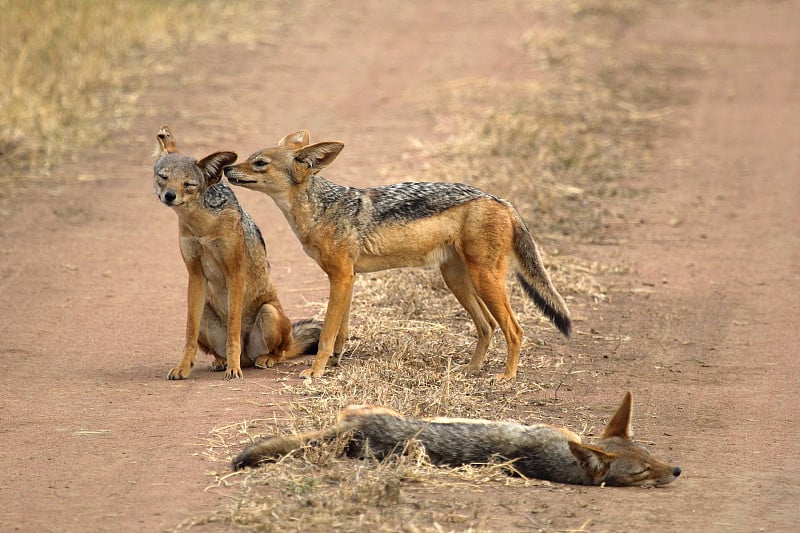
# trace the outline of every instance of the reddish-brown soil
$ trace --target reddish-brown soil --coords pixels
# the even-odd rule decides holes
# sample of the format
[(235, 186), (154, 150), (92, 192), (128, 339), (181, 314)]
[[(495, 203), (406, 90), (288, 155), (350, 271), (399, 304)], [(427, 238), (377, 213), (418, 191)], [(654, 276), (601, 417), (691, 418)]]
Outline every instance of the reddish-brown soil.
[[(389, 1), (335, 7), (337, 13), (311, 14), (283, 29), (276, 46), (255, 50), (233, 45), (209, 46), (191, 53), (172, 75), (164, 75), (142, 99), (142, 114), (127, 131), (109, 131), (110, 144), (58, 169), (53, 180), (25, 183), (0, 203), (0, 353), (3, 357), (0, 471), (0, 529), (34, 531), (162, 530), (214, 508), (221, 496), (204, 489), (209, 481), (198, 444), (213, 426), (268, 416), (270, 383), (251, 370), (242, 381), (227, 382), (200, 364), (188, 381), (168, 382), (165, 374), (178, 358), (184, 321), (185, 273), (177, 248), (175, 215), (157, 203), (151, 192), (152, 137), (162, 123), (171, 124), (186, 152), (198, 155), (227, 147), (245, 155), (298, 128), (310, 128), (315, 139), (342, 139), (348, 146), (337, 162), (336, 180), (360, 185), (408, 176), (379, 177), (382, 169), (401, 161), (411, 139), (436, 140), (432, 119), (419, 109), (420, 97), (434, 84), (467, 77), (510, 79), (523, 75), (527, 66), (517, 38), (537, 22), (494, 10), (491, 3), (460, 4)], [(596, 357), (596, 380), (567, 399), (605, 416), (627, 387), (635, 392), (637, 433), (685, 471), (672, 486), (660, 490), (577, 488), (569, 493), (533, 488), (512, 494), (507, 488), (486, 492), (485, 510), (522, 530), (541, 524), (573, 530), (588, 522), (591, 531), (788, 531), (800, 524), (800, 463), (795, 456), (800, 369), (796, 323), (800, 315), (800, 13), (794, 1), (718, 2), (703, 10), (676, 8), (654, 11), (630, 30), (629, 41), (688, 47), (707, 68), (675, 75), (673, 86), (692, 95), (687, 106), (675, 108), (680, 136), (658, 140), (659, 170), (641, 178), (648, 195), (610, 207), (625, 214), (623, 245), (578, 248), (579, 255), (623, 262), (634, 267), (620, 292), (601, 311), (602, 325), (583, 322), (578, 326), (632, 338)], [(266, 196), (236, 191), (264, 231), (284, 304), (293, 317), (304, 314), (303, 301), (325, 295), (326, 279), (300, 248), (282, 217)]]

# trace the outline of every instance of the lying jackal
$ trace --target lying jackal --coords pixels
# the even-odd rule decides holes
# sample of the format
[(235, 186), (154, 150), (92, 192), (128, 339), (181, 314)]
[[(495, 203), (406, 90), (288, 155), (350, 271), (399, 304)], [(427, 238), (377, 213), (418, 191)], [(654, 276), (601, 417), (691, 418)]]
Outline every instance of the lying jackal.
[(240, 206), (233, 192), (221, 179), (221, 168), (236, 161), (237, 155), (231, 152), (216, 152), (199, 161), (179, 153), (169, 128), (165, 126), (158, 133), (158, 158), (154, 166), (154, 190), (160, 201), (174, 210), (178, 216), (181, 253), (189, 274), (186, 337), (182, 360), (167, 374), (170, 380), (187, 379), (193, 367), (198, 345), (214, 356), (213, 371), (226, 371), (226, 379), (243, 377), (241, 366), (266, 367), (285, 359), (315, 351), (321, 325), (306, 319), (292, 324), (283, 311), (269, 273), (269, 265), (264, 240), (256, 224)]
[(511, 309), (505, 285), (508, 256), (514, 256), (519, 267), (518, 278), (526, 293), (565, 336), (570, 336), (571, 324), (567, 307), (549, 279), (536, 245), (515, 208), (508, 202), (467, 185), (450, 183), (407, 183), (362, 189), (337, 185), (319, 176), (318, 172), (329, 165), (343, 149), (343, 143), (325, 142), (310, 145), (309, 132), (302, 130), (282, 138), (276, 146), (253, 154), (243, 163), (225, 167), (224, 172), (230, 183), (269, 194), (281, 209), (309, 256), (317, 262), (329, 277), (330, 295), (317, 353), (312, 368), (301, 373), (306, 377), (321, 377), (332, 352), (338, 358), (348, 337), (350, 305), (355, 274), (393, 268), (437, 263), (447, 285), (475, 322), (478, 334), (477, 346), (469, 363), (460, 368), (470, 373), (477, 373), (483, 364), (492, 334), (498, 325), (504, 333), (508, 348), (505, 372), (497, 377), (510, 380), (515, 378), (523, 332)]
[(422, 444), (431, 462), (436, 465), (457, 466), (468, 464), (487, 464), (494, 461), (511, 462), (509, 471), (526, 477), (579, 485), (658, 486), (669, 484), (681, 474), (681, 468), (658, 461), (642, 446), (633, 441), (631, 422), (632, 397), (629, 391), (597, 442), (591, 445), (582, 443), (581, 437), (566, 428), (547, 425), (525, 425), (476, 419), (435, 418), (426, 420), (407, 418), (392, 409), (372, 406), (349, 406), (340, 412), (335, 426), (326, 430), (290, 436), (273, 437), (246, 447), (233, 461), (232, 465), (235, 470), (273, 460), (302, 448), (340, 439), (344, 439), (346, 455), (355, 457), (374, 456), (380, 459), (392, 454), (403, 453), (412, 439)]

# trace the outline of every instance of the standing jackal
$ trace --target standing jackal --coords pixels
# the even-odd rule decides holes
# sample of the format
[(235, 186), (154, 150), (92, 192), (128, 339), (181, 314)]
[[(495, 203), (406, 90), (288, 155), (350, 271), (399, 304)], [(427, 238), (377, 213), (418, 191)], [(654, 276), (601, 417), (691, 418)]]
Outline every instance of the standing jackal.
[(322, 142), (310, 146), (309, 132), (302, 130), (286, 136), (275, 146), (253, 154), (243, 163), (225, 167), (224, 172), (230, 183), (269, 194), (281, 209), (309, 256), (317, 262), (329, 278), (330, 295), (316, 357), (311, 368), (301, 374), (306, 377), (321, 377), (330, 355), (339, 356), (348, 337), (350, 305), (355, 274), (394, 268), (437, 263), (447, 285), (472, 318), (477, 328), (478, 342), (471, 360), (460, 369), (475, 374), (481, 369), (494, 330), (499, 325), (507, 342), (508, 354), (504, 373), (497, 377), (510, 380), (515, 379), (523, 331), (511, 310), (505, 284), (509, 256), (514, 256), (519, 267), (518, 279), (527, 294), (565, 336), (570, 336), (571, 324), (568, 309), (549, 279), (536, 245), (515, 208), (509, 202), (467, 185), (450, 183), (407, 183), (362, 189), (337, 185), (319, 176), (318, 172), (332, 163), (345, 145), (338, 142)]
[(469, 464), (487, 464), (495, 460), (511, 462), (511, 472), (527, 477), (580, 485), (657, 486), (669, 484), (681, 474), (681, 468), (657, 460), (642, 446), (634, 442), (631, 421), (632, 397), (629, 391), (595, 444), (583, 443), (581, 437), (568, 429), (544, 424), (530, 425), (475, 419), (442, 418), (422, 419), (407, 418), (394, 410), (382, 407), (358, 405), (348, 406), (339, 413), (335, 426), (325, 430), (290, 436), (272, 437), (246, 447), (231, 463), (235, 470), (275, 460), (296, 450), (340, 439), (348, 456), (372, 456), (381, 459), (392, 454), (404, 453), (411, 440), (421, 443), (431, 462), (437, 465), (457, 466)]
[(263, 368), (285, 359), (316, 350), (321, 325), (309, 320), (301, 320), (292, 324), (284, 313), (269, 273), (269, 264), (263, 238), (256, 224), (240, 206), (233, 192), (221, 179), (221, 168), (236, 161), (237, 155), (231, 152), (217, 152), (199, 161), (179, 153), (169, 128), (163, 126), (157, 136), (159, 146), (154, 167), (154, 190), (160, 201), (174, 210), (179, 218), (180, 250), (189, 274), (186, 337), (182, 360), (167, 374), (170, 380), (187, 379), (193, 367), (198, 345), (214, 356), (213, 371), (226, 371), (226, 379), (243, 377), (241, 365)]

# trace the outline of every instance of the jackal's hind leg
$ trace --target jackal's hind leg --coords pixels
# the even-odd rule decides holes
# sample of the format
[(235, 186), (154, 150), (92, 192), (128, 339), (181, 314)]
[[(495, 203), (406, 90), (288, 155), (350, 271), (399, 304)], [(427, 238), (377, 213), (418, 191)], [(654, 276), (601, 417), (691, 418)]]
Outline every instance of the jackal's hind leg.
[(476, 326), (478, 338), (475, 350), (469, 363), (457, 366), (456, 370), (470, 374), (476, 374), (480, 371), (497, 324), (484, 303), (478, 296), (469, 276), (465, 265), (459, 257), (454, 256), (439, 266), (445, 282), (462, 306), (466, 309)]
[(469, 264), (469, 274), (478, 296), (483, 302), (503, 332), (507, 343), (508, 352), (504, 374), (495, 375), (498, 379), (507, 380), (515, 380), (523, 332), (523, 331), (511, 308), (505, 285), (506, 264), (502, 264), (497, 268), (489, 268), (476, 264)]
[(291, 324), (286, 316), (277, 308), (270, 304), (264, 304), (259, 311), (253, 328), (247, 336), (244, 353), (247, 358), (252, 359), (254, 367), (262, 369), (270, 368), (287, 357), (286, 349), (291, 345)]

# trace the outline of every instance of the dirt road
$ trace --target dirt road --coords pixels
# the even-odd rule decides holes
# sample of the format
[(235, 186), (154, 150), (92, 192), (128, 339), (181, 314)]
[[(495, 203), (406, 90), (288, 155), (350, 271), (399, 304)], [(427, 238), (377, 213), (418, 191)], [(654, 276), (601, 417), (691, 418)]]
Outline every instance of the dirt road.
[[(209, 481), (198, 444), (213, 426), (281, 413), (274, 379), (255, 377), (229, 383), (200, 366), (187, 382), (168, 382), (164, 375), (178, 357), (184, 320), (185, 272), (176, 247), (176, 216), (155, 201), (151, 192), (152, 138), (161, 123), (168, 123), (193, 155), (229, 147), (245, 155), (302, 126), (317, 138), (346, 141), (336, 179), (361, 184), (403, 179), (406, 175), (381, 176), (383, 168), (418, 170), (414, 160), (398, 166), (412, 139), (435, 140), (437, 133), (418, 103), (430, 86), (458, 78), (514, 79), (527, 73), (518, 37), (538, 22), (477, 2), (449, 8), (447, 2), (402, 2), (398, 0), (337, 9), (321, 23), (314, 12), (287, 28), (270, 51), (231, 45), (209, 46), (196, 51), (143, 98), (143, 115), (126, 131), (111, 131), (111, 146), (58, 169), (55, 180), (28, 184), (0, 204), (0, 307), (0, 349), (7, 371), (2, 375), (1, 529), (33, 531), (163, 530), (217, 504), (221, 496), (203, 490)], [(597, 388), (573, 392), (577, 403), (613, 406), (626, 386), (637, 394), (637, 431), (682, 465), (685, 473), (672, 487), (659, 491), (579, 489), (569, 494), (533, 490), (485, 505), (491, 513), (545, 513), (553, 527), (575, 529), (588, 521), (590, 531), (659, 530), (787, 531), (800, 521), (799, 463), (794, 456), (800, 367), (795, 323), (800, 314), (800, 208), (800, 30), (797, 3), (760, 1), (696, 9), (682, 7), (654, 12), (632, 28), (628, 39), (685, 47), (701, 58), (706, 69), (675, 74), (674, 84), (692, 95), (688, 106), (675, 108), (681, 136), (658, 140), (659, 171), (641, 178), (652, 194), (614, 207), (626, 211), (625, 245), (581, 250), (586, 257), (610, 255), (635, 267), (624, 287), (603, 311), (603, 330), (633, 337), (608, 357), (596, 354)], [(307, 311), (302, 301), (324, 296), (326, 279), (301, 249), (268, 197), (236, 191), (265, 232), (284, 305), (295, 318)]]
[(676, 450), (680, 448), (686, 473), (681, 495), (652, 517), (680, 529), (740, 531), (789, 531), (800, 521), (800, 491), (796, 482), (800, 467), (790, 451), (799, 433), (795, 423), (800, 365), (794, 323), (800, 315), (800, 292), (797, 288), (800, 261), (800, 135), (793, 126), (800, 113), (800, 33), (792, 20), (799, 12), (796, 2), (756, 3), (713, 12), (687, 20), (665, 12), (655, 13), (628, 38), (690, 48), (707, 67), (698, 77), (690, 75), (675, 87), (692, 93), (691, 104), (677, 117), (687, 127), (681, 137), (661, 144), (663, 166), (642, 184), (656, 192), (645, 205), (629, 205), (630, 241), (619, 250), (634, 265), (641, 288), (656, 287), (645, 301), (638, 297), (615, 301), (625, 322), (618, 327), (640, 341), (619, 356), (641, 370), (631, 379), (628, 366), (608, 360), (609, 370), (636, 389), (650, 375), (646, 387), (656, 428), (669, 420)]

